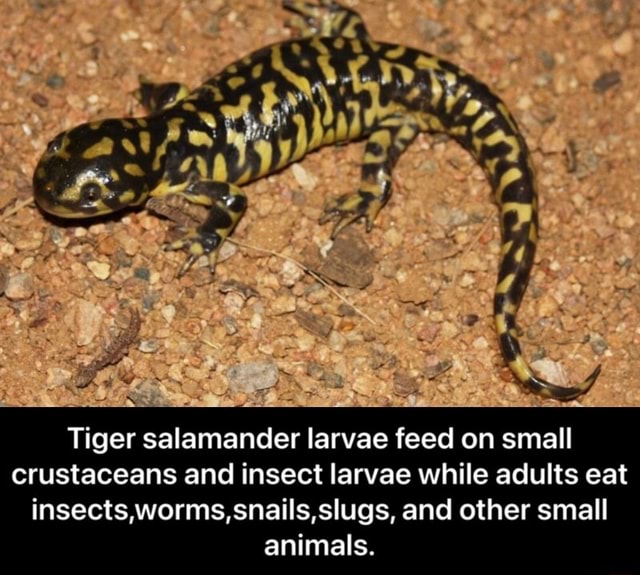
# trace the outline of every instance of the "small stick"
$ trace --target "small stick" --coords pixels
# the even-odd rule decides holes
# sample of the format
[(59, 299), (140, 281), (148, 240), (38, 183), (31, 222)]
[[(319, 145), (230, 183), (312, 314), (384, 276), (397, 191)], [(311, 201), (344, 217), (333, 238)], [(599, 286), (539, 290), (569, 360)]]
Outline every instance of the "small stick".
[(131, 307), (129, 324), (106, 348), (103, 353), (87, 365), (79, 368), (76, 377), (75, 384), (77, 388), (83, 388), (88, 386), (93, 380), (101, 369), (109, 365), (118, 363), (124, 356), (127, 352), (129, 347), (136, 339), (141, 326), (141, 319), (137, 310)]
[(374, 325), (377, 323), (369, 316), (358, 308), (329, 284), (318, 274), (295, 259), (280, 253), (270, 250), (243, 243), (231, 238), (226, 239), (230, 242), (241, 247), (249, 249), (277, 257), (283, 259), (292, 263), (314, 278), (324, 286), (339, 299), (354, 309), (356, 313)]
[(17, 213), (22, 209), (34, 203), (34, 197), (30, 197), (24, 200), (18, 201), (10, 208), (7, 208), (0, 216), (0, 222), (5, 220)]

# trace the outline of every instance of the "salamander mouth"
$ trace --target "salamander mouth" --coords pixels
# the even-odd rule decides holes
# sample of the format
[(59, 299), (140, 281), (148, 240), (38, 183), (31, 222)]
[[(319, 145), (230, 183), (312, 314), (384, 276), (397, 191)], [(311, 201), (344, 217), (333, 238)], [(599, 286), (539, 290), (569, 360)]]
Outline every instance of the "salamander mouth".
[(113, 210), (107, 208), (103, 209), (95, 208), (80, 208), (76, 206), (68, 206), (64, 204), (43, 205), (43, 203), (38, 202), (39, 207), (48, 214), (63, 218), (76, 219), (87, 219), (114, 213)]
[(101, 200), (89, 203), (83, 202), (82, 200), (76, 201), (61, 200), (55, 190), (55, 188), (51, 182), (38, 183), (34, 181), (34, 196), (37, 204), (40, 209), (48, 214), (63, 218), (86, 219), (113, 213), (115, 210), (111, 207), (107, 205)]
[[(97, 169), (85, 169), (85, 178), (74, 175), (74, 170), (68, 160), (55, 153), (45, 155), (41, 160), (34, 173), (33, 184), (34, 198), (40, 209), (49, 214), (64, 218), (91, 218), (111, 213), (122, 207), (116, 193), (103, 195), (100, 185), (92, 183), (104, 177)], [(92, 195), (87, 195), (88, 187), (93, 187)]]

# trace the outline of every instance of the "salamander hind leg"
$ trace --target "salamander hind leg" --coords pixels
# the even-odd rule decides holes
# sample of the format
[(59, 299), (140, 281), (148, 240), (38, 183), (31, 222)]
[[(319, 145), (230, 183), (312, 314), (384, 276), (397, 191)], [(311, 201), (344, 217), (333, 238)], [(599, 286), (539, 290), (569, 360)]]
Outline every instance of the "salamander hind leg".
[(189, 93), (189, 89), (184, 85), (177, 82), (162, 83), (158, 84), (150, 82), (142, 76), (139, 78), (140, 86), (134, 93), (135, 98), (152, 113), (159, 112), (168, 108), (186, 97)]
[(283, 0), (284, 8), (296, 14), (288, 20), (287, 25), (291, 28), (298, 31), (301, 36), (305, 37), (310, 36), (335, 37), (340, 36), (348, 38), (367, 38), (368, 34), (365, 24), (358, 13), (342, 6), (332, 0), (322, 0), (318, 3), (314, 3), (303, 0)]
[(202, 255), (207, 255), (212, 273), (214, 272), (219, 250), (226, 237), (231, 233), (244, 213), (247, 203), (245, 193), (239, 188), (226, 182), (206, 181), (197, 181), (187, 188), (183, 194), (188, 201), (195, 204), (207, 206), (211, 208), (207, 217), (201, 225), (193, 228), (187, 229), (184, 237), (166, 246), (166, 250), (177, 250), (184, 249), (188, 251), (188, 256), (178, 273), (179, 278), (185, 274), (194, 262)]
[(355, 192), (328, 199), (325, 205), (324, 214), (320, 222), (325, 223), (331, 220), (336, 220), (332, 235), (334, 239), (344, 227), (361, 218), (365, 218), (367, 231), (371, 230), (374, 221), (378, 213), (388, 200), (391, 193), (391, 171), (399, 156), (415, 137), (420, 129), (412, 116), (396, 114), (381, 120), (369, 137), (365, 149), (360, 188)]

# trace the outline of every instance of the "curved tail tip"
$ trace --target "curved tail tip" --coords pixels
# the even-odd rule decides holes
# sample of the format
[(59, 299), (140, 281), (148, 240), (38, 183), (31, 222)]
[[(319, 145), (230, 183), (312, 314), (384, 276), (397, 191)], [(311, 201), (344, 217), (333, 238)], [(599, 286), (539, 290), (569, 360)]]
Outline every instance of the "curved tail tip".
[(529, 382), (531, 389), (545, 397), (563, 401), (568, 401), (574, 399), (587, 392), (593, 385), (600, 374), (602, 365), (598, 365), (590, 375), (581, 383), (572, 387), (563, 387), (551, 384), (543, 380), (538, 379), (534, 377)]

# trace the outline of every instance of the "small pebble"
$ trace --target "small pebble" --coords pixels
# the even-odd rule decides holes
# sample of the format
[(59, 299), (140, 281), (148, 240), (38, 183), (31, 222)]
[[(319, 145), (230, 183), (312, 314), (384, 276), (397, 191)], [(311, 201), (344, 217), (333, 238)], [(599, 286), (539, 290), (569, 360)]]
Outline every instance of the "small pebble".
[(554, 382), (554, 384), (567, 385), (567, 377), (561, 365), (551, 359), (545, 358), (546, 359), (541, 359), (531, 362), (531, 367), (545, 380)]
[(246, 298), (240, 293), (236, 292), (231, 292), (225, 294), (222, 302), (224, 309), (227, 314), (235, 316), (239, 314), (244, 307)]
[(87, 263), (87, 267), (96, 278), (101, 280), (105, 280), (109, 278), (111, 274), (111, 265), (105, 262), (91, 261)]
[(82, 43), (87, 46), (92, 44), (96, 42), (97, 38), (92, 29), (90, 24), (86, 22), (82, 22), (78, 25), (77, 30), (78, 34)]
[(371, 369), (375, 370), (395, 361), (395, 358), (392, 353), (388, 352), (383, 344), (379, 343), (372, 343), (370, 350), (370, 355), (368, 360), (368, 364)]
[(149, 281), (151, 277), (151, 273), (149, 269), (150, 268), (148, 268), (139, 267), (134, 269), (134, 277), (145, 281)]
[(464, 315), (461, 319), (462, 324), (466, 326), (470, 327), (476, 324), (479, 320), (479, 316), (476, 314), (466, 314), (468, 315)]
[(70, 384), (72, 377), (72, 372), (61, 368), (54, 367), (47, 370), (46, 385), (47, 389), (52, 389), (56, 387), (66, 386)]
[(424, 38), (428, 41), (432, 41), (439, 37), (445, 32), (445, 28), (443, 24), (437, 21), (426, 18), (420, 18), (418, 21), (419, 28)]
[(225, 315), (221, 321), (225, 329), (225, 333), (230, 336), (238, 333), (239, 329), (238, 323), (233, 317), (229, 315)]
[(283, 315), (294, 312), (296, 309), (296, 299), (293, 295), (289, 293), (279, 295), (270, 303), (269, 310), (272, 315), (276, 316)]
[(182, 383), (184, 379), (182, 372), (182, 365), (178, 363), (172, 363), (169, 368), (168, 376), (175, 381)]
[(459, 332), (459, 330), (457, 326), (451, 322), (447, 321), (444, 321), (441, 326), (441, 330), (442, 336), (448, 339), (451, 339), (457, 336)]
[(403, 235), (398, 229), (394, 227), (390, 227), (384, 234), (385, 239), (387, 243), (391, 246), (395, 248), (399, 247), (402, 243), (403, 239)]
[(99, 385), (96, 390), (94, 398), (95, 396), (96, 401), (104, 401), (108, 396), (108, 392), (109, 388), (105, 385)]
[(170, 304), (165, 306), (161, 309), (161, 314), (164, 319), (170, 324), (172, 323), (175, 317), (176, 313), (176, 309), (174, 305)]
[(619, 71), (612, 71), (606, 72), (601, 75), (593, 82), (592, 87), (595, 93), (603, 93), (607, 91), (621, 82), (621, 75)]
[(340, 375), (336, 373), (332, 372), (325, 372), (322, 379), (326, 387), (336, 389), (340, 389), (344, 387), (344, 378)]
[(326, 254), (326, 257), (319, 266), (308, 266), (322, 275), (342, 285), (363, 289), (373, 281), (373, 270), (375, 266), (375, 258), (370, 246), (361, 235), (352, 228), (346, 230), (337, 237)]
[(0, 265), (0, 296), (4, 294), (5, 291), (8, 284), (10, 275), (9, 276), (9, 271), (8, 267), (4, 265)]
[(29, 299), (34, 293), (35, 289), (33, 279), (30, 274), (25, 272), (26, 273), (20, 273), (10, 277), (6, 285), (4, 292), (7, 298), (14, 301), (20, 301)]
[(540, 140), (540, 147), (543, 153), (548, 154), (565, 152), (566, 147), (566, 139), (560, 132), (558, 127), (554, 124), (546, 129)]
[(477, 350), (486, 350), (489, 346), (489, 344), (486, 338), (482, 336), (480, 336), (473, 341), (472, 346)]
[(62, 88), (65, 84), (65, 78), (55, 73), (51, 75), (46, 79), (46, 85), (50, 88), (55, 89)]
[(312, 191), (316, 187), (318, 182), (318, 178), (312, 174), (307, 171), (301, 164), (297, 163), (292, 165), (292, 169), (293, 175), (297, 183), (306, 191)]
[(314, 379), (319, 380), (323, 379), (325, 372), (324, 368), (320, 364), (313, 362), (308, 362), (306, 372)]
[(495, 25), (495, 20), (492, 12), (486, 10), (478, 13), (477, 17), (473, 21), (473, 23), (477, 29), (485, 32), (490, 29)]
[(452, 361), (448, 360), (441, 361), (434, 363), (427, 362), (424, 372), (425, 376), (430, 380), (434, 379), (451, 368), (453, 365)]
[[(208, 370), (194, 367), (190, 366), (186, 366), (184, 372), (185, 376), (194, 382), (201, 382), (205, 380), (208, 375)], [(194, 396), (200, 396), (200, 390), (198, 385), (193, 386), (192, 384), (184, 384), (182, 387), (187, 395)], [(185, 385), (188, 387), (185, 390)]]
[(352, 390), (356, 393), (364, 396), (369, 398), (374, 397), (378, 390), (378, 384), (376, 380), (371, 378), (357, 378), (352, 384)]
[(416, 336), (419, 341), (426, 341), (430, 343), (433, 343), (441, 330), (441, 324), (435, 323), (430, 323), (426, 325), (419, 328), (416, 333)]
[(281, 285), (285, 287), (292, 287), (304, 276), (304, 272), (302, 268), (291, 261), (285, 260), (282, 265), (279, 275)]
[(75, 331), (75, 338), (77, 346), (85, 346), (91, 343), (98, 335), (101, 329), (104, 312), (101, 308), (86, 300), (78, 299), (72, 313), (72, 324)]
[(245, 300), (251, 297), (259, 297), (259, 293), (251, 286), (235, 280), (226, 280), (219, 285), (219, 291), (224, 294), (235, 294), (241, 296), (243, 300)]
[(220, 404), (220, 398), (216, 395), (212, 393), (207, 393), (201, 398), (205, 407), (218, 407)]
[(393, 380), (393, 393), (402, 397), (406, 397), (417, 392), (419, 389), (419, 382), (414, 378), (402, 372), (395, 372)]
[(256, 391), (273, 387), (278, 382), (279, 374), (277, 365), (271, 361), (259, 361), (239, 364), (228, 369), (226, 375), (230, 390), (235, 393), (252, 393)]
[(577, 62), (576, 69), (576, 75), (581, 84), (592, 84), (601, 73), (600, 67), (595, 57), (591, 54), (586, 54)]
[(119, 245), (115, 238), (111, 235), (107, 235), (99, 239), (96, 250), (99, 254), (104, 255), (110, 256), (115, 254), (118, 249)]
[(117, 234), (116, 238), (124, 250), (125, 254), (129, 256), (135, 256), (139, 252), (140, 248), (140, 242), (134, 238), (125, 233)]
[(589, 342), (594, 353), (599, 356), (603, 355), (609, 347), (607, 342), (601, 335), (597, 334), (592, 334), (590, 338)]
[(545, 292), (539, 299), (537, 303), (537, 315), (541, 317), (550, 317), (554, 316), (557, 312), (559, 308), (559, 302), (551, 295)]
[(48, 98), (42, 94), (38, 92), (36, 92), (31, 95), (31, 100), (37, 105), (42, 108), (46, 108), (48, 106), (49, 102)]
[(544, 51), (539, 52), (539, 56), (544, 66), (547, 70), (551, 70), (555, 67), (556, 63), (554, 56), (550, 52)]
[(141, 340), (138, 346), (138, 350), (144, 353), (154, 353), (158, 351), (159, 347), (158, 339), (153, 338)]
[(524, 94), (517, 100), (516, 105), (516, 109), (524, 111), (531, 109), (534, 104), (533, 100), (529, 94)]
[(634, 39), (631, 30), (626, 30), (613, 42), (612, 46), (614, 53), (620, 56), (625, 56), (629, 55), (632, 51), (634, 46)]
[(637, 282), (635, 278), (627, 276), (614, 280), (614, 285), (617, 289), (626, 290), (631, 290), (636, 286)]
[(633, 216), (632, 217), (629, 213), (625, 213), (618, 216), (615, 221), (615, 224), (617, 228), (628, 230), (632, 228), (636, 225), (636, 221)]
[(313, 334), (323, 337), (328, 337), (333, 327), (333, 322), (330, 317), (318, 315), (304, 310), (297, 310), (294, 317), (301, 327)]
[(547, 10), (546, 14), (546, 18), (551, 22), (558, 22), (562, 20), (564, 16), (564, 13), (562, 9), (555, 6)]
[(458, 207), (452, 207), (449, 205), (440, 203), (435, 205), (432, 211), (432, 217), (434, 222), (446, 228), (462, 226), (469, 222), (469, 217), (467, 213)]
[(157, 302), (160, 300), (161, 296), (160, 292), (154, 291), (155, 292), (145, 293), (142, 297), (142, 304), (144, 312), (148, 312), (152, 310)]
[(252, 316), (250, 320), (249, 324), (252, 329), (257, 330), (261, 329), (263, 321), (263, 317), (261, 313), (255, 312)]
[(166, 407), (171, 405), (171, 403), (162, 390), (157, 382), (153, 380), (144, 380), (130, 391), (129, 392), (127, 397), (138, 407)]
[(329, 336), (328, 340), (330, 348), (334, 351), (339, 353), (343, 351), (345, 346), (347, 342), (345, 336), (336, 331), (332, 331)]
[(461, 287), (466, 288), (471, 286), (475, 284), (476, 282), (475, 278), (474, 278), (473, 274), (465, 273), (459, 278), (458, 282)]
[(134, 30), (128, 30), (120, 34), (120, 38), (121, 38), (123, 42), (126, 42), (139, 39), (140, 36), (138, 32)]

